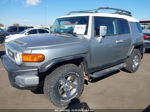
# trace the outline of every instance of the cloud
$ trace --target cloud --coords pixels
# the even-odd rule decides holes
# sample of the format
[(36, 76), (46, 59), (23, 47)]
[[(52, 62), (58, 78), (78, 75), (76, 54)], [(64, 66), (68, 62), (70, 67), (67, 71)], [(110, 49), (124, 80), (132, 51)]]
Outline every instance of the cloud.
[(26, 4), (29, 6), (33, 6), (37, 5), (42, 1), (40, 0), (26, 0)]

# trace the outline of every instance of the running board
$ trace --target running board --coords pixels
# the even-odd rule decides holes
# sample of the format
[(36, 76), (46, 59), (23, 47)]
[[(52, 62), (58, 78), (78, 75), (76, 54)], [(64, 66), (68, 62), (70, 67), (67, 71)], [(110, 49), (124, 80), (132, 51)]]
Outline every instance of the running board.
[(122, 68), (126, 67), (126, 64), (124, 63), (117, 65), (113, 67), (100, 71), (93, 74), (90, 74), (90, 77), (93, 78), (98, 78), (109, 74), (118, 70), (122, 69)]

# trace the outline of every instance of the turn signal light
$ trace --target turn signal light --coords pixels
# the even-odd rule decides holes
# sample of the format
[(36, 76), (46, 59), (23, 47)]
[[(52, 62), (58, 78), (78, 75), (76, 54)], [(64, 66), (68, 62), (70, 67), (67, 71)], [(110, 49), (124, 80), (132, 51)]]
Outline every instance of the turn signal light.
[(43, 62), (45, 60), (45, 56), (42, 54), (22, 54), (22, 61), (25, 62)]

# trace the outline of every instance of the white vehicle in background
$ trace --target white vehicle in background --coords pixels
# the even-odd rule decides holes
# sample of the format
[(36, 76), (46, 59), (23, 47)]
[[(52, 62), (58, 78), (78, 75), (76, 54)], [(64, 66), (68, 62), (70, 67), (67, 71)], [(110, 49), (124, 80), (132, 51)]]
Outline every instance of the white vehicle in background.
[(30, 35), (35, 35), (44, 34), (48, 34), (49, 32), (49, 30), (42, 28), (32, 28), (25, 30), (19, 33), (20, 34), (15, 34), (7, 36), (6, 35), (5, 42), (8, 42), (14, 40), (18, 38), (24, 37), (28, 37)]

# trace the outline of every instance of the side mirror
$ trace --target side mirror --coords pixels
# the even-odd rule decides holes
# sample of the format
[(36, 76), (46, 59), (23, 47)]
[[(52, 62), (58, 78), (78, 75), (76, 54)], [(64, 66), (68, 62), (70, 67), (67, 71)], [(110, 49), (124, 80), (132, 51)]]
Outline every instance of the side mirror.
[(100, 32), (99, 30), (100, 37), (102, 37), (106, 36), (107, 32), (107, 26), (100, 26)]
[(30, 34), (26, 32), (25, 35), (29, 35)]
[(99, 31), (99, 36), (97, 40), (99, 41), (97, 42), (101, 42), (102, 39), (105, 35), (106, 37), (107, 31), (107, 26), (100, 26)]

